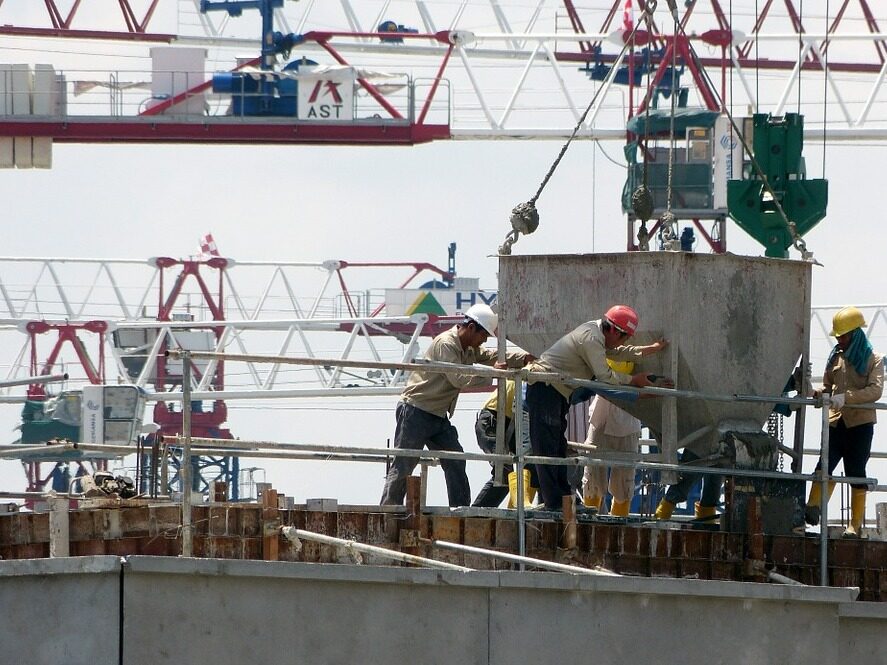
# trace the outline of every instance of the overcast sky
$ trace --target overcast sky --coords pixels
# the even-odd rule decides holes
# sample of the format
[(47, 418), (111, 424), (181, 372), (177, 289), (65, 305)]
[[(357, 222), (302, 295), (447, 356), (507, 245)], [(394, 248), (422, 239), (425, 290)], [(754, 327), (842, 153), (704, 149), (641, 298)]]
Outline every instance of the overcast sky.
[[(243, 260), (326, 261), (427, 261), (445, 267), (447, 244), (456, 241), (458, 274), (479, 277), (481, 287), (496, 288), (496, 250), (509, 230), (510, 208), (532, 196), (561, 146), (561, 141), (444, 141), (415, 147), (88, 145), (55, 145), (52, 170), (6, 170), (0, 175), (5, 217), (4, 256), (115, 257), (138, 259), (161, 255), (185, 256), (197, 253), (197, 239), (211, 231), (224, 255)], [(878, 205), (887, 159), (884, 144), (853, 145), (829, 143), (823, 160), (822, 144), (808, 144), (805, 152), (811, 177), (827, 177), (830, 184), (828, 217), (805, 238), (823, 267), (814, 269), (813, 305), (884, 302), (883, 225)], [(514, 253), (533, 254), (623, 251), (626, 233), (620, 202), (624, 173), (621, 144), (580, 141), (572, 146), (538, 202), (542, 222), (536, 234), (520, 239)], [(395, 397), (374, 399), (277, 403), (269, 409), (258, 402), (231, 404), (229, 426), (237, 437), (288, 441), (383, 446), (393, 435)], [(381, 465), (281, 463), (262, 461), (268, 478), (280, 491), (298, 498), (334, 496), (342, 503), (374, 503), (381, 493), (383, 473)], [(54, 40), (43, 45), (6, 40), (0, 54), (2, 62), (50, 62), (64, 68), (67, 58), (108, 68), (108, 58), (66, 54), (72, 46)], [(463, 395), (456, 421), (465, 449), (475, 451), (473, 422), (481, 397)], [(760, 248), (730, 221), (727, 234), (728, 247), (733, 253), (762, 255)], [(1, 462), (0, 480), (5, 488), (23, 489), (25, 479), (17, 463)], [(430, 472), (429, 502), (443, 504), (445, 495), (441, 471)], [(14, 440), (18, 409), (3, 408), (5, 440)], [(485, 481), (489, 468), (477, 463), (469, 465), (473, 491)], [(118, 46), (102, 44), (80, 50), (112, 54)], [(882, 436), (876, 435), (875, 449), (886, 450)]]

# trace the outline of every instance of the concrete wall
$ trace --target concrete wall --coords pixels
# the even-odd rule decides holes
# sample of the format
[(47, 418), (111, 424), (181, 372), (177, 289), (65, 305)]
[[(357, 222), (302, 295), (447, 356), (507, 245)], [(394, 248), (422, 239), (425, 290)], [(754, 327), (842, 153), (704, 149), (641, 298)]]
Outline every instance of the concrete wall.
[[(887, 625), (887, 609), (879, 604), (852, 602), (857, 590), (674, 579), (580, 577), (549, 573), (486, 572), (462, 573), (387, 567), (148, 557), (81, 557), (64, 559), (0, 562), (0, 597), (5, 615), (0, 627), (0, 663), (102, 663), (152, 664), (209, 662), (234, 665), (245, 663), (448, 663), (494, 665), (541, 662), (566, 663), (592, 658), (597, 662), (679, 662), (686, 664), (849, 661), (855, 664), (884, 662), (882, 636)], [(123, 631), (119, 632), (122, 599)]]
[(4, 665), (47, 665), (54, 664), (77, 665), (116, 665), (119, 661), (120, 597), (121, 558), (112, 556), (10, 561), (0, 561), (0, 605), (2, 616), (0, 623), (0, 662)]

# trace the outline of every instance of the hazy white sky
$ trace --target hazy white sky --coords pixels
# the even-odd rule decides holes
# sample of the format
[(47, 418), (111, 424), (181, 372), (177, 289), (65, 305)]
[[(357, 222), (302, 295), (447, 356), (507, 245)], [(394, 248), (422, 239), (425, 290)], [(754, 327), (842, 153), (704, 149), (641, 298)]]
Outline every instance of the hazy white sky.
[[(448, 242), (458, 242), (457, 265), (461, 276), (478, 276), (482, 287), (495, 288), (497, 248), (509, 230), (510, 208), (531, 197), (561, 146), (560, 141), (455, 141), (405, 148), (384, 147), (55, 145), (52, 170), (6, 170), (0, 175), (5, 217), (4, 256), (115, 257), (139, 259), (159, 255), (184, 256), (196, 253), (198, 237), (212, 231), (223, 254), (244, 260), (322, 261), (329, 258), (356, 261), (428, 261), (445, 267)], [(823, 266), (814, 270), (813, 305), (885, 302), (881, 243), (884, 237), (878, 206), (887, 160), (884, 144), (863, 145), (828, 144), (824, 172), (830, 183), (829, 215), (805, 239)], [(608, 160), (600, 150), (621, 162), (621, 144), (580, 141), (573, 145), (538, 203), (542, 219), (538, 232), (517, 242), (515, 253), (537, 254), (623, 251), (626, 233), (619, 202), (625, 171)], [(383, 446), (393, 434), (395, 396), (387, 399), (293, 402), (264, 407), (258, 402), (232, 404), (229, 426), (238, 437), (289, 441)], [(383, 471), (380, 465), (283, 463), (261, 462), (269, 479), (280, 491), (298, 498), (333, 496), (343, 503), (374, 503), (381, 494)], [(44, 53), (35, 53), (33, 43), (0, 48), (1, 62), (52, 62), (63, 68), (67, 45), (49, 41)], [(465, 395), (455, 420), (465, 449), (476, 450), (472, 422), (481, 397)], [(755, 243), (730, 221), (727, 236), (730, 252), (762, 255)], [(25, 487), (18, 463), (0, 462), (0, 485), (14, 490)], [(806, 154), (810, 177), (822, 177), (822, 145), (808, 144)], [(3, 408), (0, 429), (7, 441), (16, 437), (17, 409)], [(432, 470), (429, 501), (443, 504), (445, 495), (441, 471)], [(489, 473), (486, 464), (469, 464), (473, 491), (477, 491)], [(107, 58), (94, 58), (96, 68), (107, 67)], [(103, 44), (93, 48), (104, 54), (115, 47)], [(882, 437), (876, 434), (875, 449), (885, 450)]]

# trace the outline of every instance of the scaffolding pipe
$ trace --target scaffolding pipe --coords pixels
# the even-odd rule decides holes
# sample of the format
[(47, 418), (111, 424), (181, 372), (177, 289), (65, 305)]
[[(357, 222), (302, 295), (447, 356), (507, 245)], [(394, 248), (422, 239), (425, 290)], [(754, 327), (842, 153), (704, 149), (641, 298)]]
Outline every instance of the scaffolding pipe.
[(342, 547), (349, 550), (375, 555), (397, 561), (435, 568), (453, 570), (461, 572), (473, 572), (474, 569), (458, 565), (395, 551), (350, 540), (343, 539), (300, 529), (290, 526), (283, 526), (280, 530), (284, 537), (298, 546), (299, 537), (324, 544)]
[(190, 353), (186, 352), (182, 354), (183, 367), (182, 372), (183, 400), (183, 453), (180, 465), (180, 475), (182, 491), (182, 519), (183, 523), (182, 540), (182, 557), (193, 557), (192, 509), (191, 498), (192, 492), (191, 455), (191, 423), (192, 409), (191, 401), (192, 359)]
[(829, 480), (829, 409), (831, 402), (831, 395), (825, 392), (822, 397), (821, 434), (821, 451), (819, 481), (821, 485), (820, 508), (820, 586), (828, 586), (828, 522), (827, 517), (829, 498), (828, 488)]
[[(491, 378), (512, 378), (519, 374), (525, 380), (557, 382), (567, 385), (605, 391), (615, 389), (614, 385), (601, 382), (579, 379), (552, 372), (533, 372), (526, 369), (496, 369), (484, 366), (426, 361), (418, 361), (411, 363), (398, 363), (363, 360), (349, 360), (338, 358), (314, 358), (287, 356), (224, 353), (204, 351), (189, 351), (193, 360), (224, 360), (242, 362), (345, 367), (414, 370), (447, 374), (469, 374)], [(747, 402), (820, 406), (821, 400), (816, 398), (788, 397), (782, 395), (760, 396), (741, 394), (725, 395), (651, 386), (640, 388), (628, 385), (619, 385), (618, 390), (644, 394), (719, 402)], [(871, 403), (852, 407), (887, 411), (887, 404)], [(184, 351), (180, 349), (171, 349), (165, 353), (170, 357), (181, 358)]]
[(69, 377), (68, 373), (60, 374), (44, 375), (14, 379), (0, 381), (0, 389), (10, 387), (23, 385), (44, 384), (66, 381)]
[(593, 568), (586, 568), (564, 564), (492, 550), (440, 540), (423, 539), (419, 539), (438, 548), (464, 552), (531, 566), (559, 572), (592, 576), (621, 577), (622, 575), (599, 567)]
[[(291, 459), (302, 459), (297, 453), (316, 453), (320, 459), (326, 459), (337, 453), (347, 460), (353, 453), (356, 461), (381, 461), (390, 457), (412, 457), (427, 463), (433, 460), (452, 459), (493, 462), (502, 461), (513, 463), (516, 458), (509, 455), (422, 450), (386, 449), (305, 444), (278, 444), (277, 450), (265, 451), (261, 449), (260, 442), (236, 441), (251, 447), (238, 449), (220, 448), (194, 448), (191, 455), (218, 455), (223, 452), (224, 456)], [(524, 457), (524, 464), (540, 464), (574, 466), (608, 466), (668, 471), (689, 472), (705, 475), (725, 475), (741, 477), (802, 480), (808, 482), (819, 480), (820, 475), (724, 467), (706, 467), (687, 464), (672, 464), (601, 457), (594, 458), (582, 456), (560, 458), (531, 455)], [(76, 450), (104, 452), (111, 454), (132, 454), (136, 452), (134, 447), (104, 444), (76, 444)], [(876, 478), (836, 477), (831, 481), (841, 484), (864, 484), (874, 488), (881, 488)], [(196, 437), (191, 440), (199, 443), (223, 441), (231, 441)], [(374, 460), (356, 459), (359, 454)]]

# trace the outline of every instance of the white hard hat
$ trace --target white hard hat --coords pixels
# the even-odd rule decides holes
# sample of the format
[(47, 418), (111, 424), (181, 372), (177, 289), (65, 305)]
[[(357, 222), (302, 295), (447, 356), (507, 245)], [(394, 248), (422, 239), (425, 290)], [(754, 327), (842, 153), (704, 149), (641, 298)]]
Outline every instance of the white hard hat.
[(490, 334), (494, 335), (498, 326), (498, 317), (489, 305), (481, 304), (475, 304), (468, 309), (463, 315), (468, 319), (470, 319), (480, 326)]

